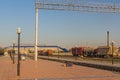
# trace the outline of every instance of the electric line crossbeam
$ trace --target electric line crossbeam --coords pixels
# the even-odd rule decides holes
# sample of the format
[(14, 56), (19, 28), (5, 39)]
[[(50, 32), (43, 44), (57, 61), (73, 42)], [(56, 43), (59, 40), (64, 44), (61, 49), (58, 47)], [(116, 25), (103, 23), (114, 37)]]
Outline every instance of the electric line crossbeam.
[(93, 12), (105, 12), (116, 13), (120, 13), (120, 4), (119, 0), (36, 0), (35, 5), (36, 3), (36, 8), (41, 9), (56, 10), (63, 10), (78, 11)]
[(87, 12), (103, 12), (116, 13), (120, 13), (120, 0), (36, 0), (35, 5), (36, 14), (35, 33), (35, 61), (37, 61), (38, 49), (38, 10), (40, 9), (55, 10), (66, 10), (75, 11), (79, 11), (84, 12), (82, 11)]

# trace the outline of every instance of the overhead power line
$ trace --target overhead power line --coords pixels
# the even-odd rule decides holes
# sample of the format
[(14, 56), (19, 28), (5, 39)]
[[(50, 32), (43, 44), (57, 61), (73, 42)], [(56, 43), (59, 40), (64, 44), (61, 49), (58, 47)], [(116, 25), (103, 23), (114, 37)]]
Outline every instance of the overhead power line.
[(35, 4), (36, 8), (40, 9), (55, 10), (63, 10), (78, 11), (93, 12), (105, 12), (116, 13), (120, 13), (120, 1), (118, 0), (36, 0)]

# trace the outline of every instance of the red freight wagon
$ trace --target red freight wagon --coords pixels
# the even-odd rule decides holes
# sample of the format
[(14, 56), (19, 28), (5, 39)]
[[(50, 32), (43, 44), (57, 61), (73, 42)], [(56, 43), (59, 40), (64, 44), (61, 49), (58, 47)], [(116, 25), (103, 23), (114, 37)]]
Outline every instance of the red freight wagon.
[(73, 56), (76, 56), (84, 54), (83, 53), (83, 48), (81, 47), (74, 47), (73, 49), (72, 47), (72, 52)]

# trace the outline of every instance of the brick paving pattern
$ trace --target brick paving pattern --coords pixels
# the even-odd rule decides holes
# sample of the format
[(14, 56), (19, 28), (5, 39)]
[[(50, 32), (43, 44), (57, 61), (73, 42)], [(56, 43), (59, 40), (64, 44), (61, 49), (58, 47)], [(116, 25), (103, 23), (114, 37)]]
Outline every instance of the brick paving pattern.
[(0, 57), (0, 80), (120, 80), (120, 73), (113, 72), (109, 71), (103, 70), (92, 68), (85, 67), (81, 66), (74, 65), (71, 67), (65, 67), (63, 63), (62, 63), (51, 61), (38, 59), (38, 60), (36, 63), (34, 60), (28, 59), (24, 61), (20, 61), (21, 66), (20, 67), (20, 76), (17, 76), (17, 63), (15, 60), (15, 64), (13, 64), (9, 56), (3, 56), (5, 57)]

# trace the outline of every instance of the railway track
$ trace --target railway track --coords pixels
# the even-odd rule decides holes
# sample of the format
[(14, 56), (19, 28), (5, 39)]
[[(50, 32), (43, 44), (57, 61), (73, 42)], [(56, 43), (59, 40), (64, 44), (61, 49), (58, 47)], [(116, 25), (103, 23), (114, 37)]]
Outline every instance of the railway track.
[[(71, 58), (65, 58), (65, 57), (63, 58), (59, 57), (60, 58), (56, 57), (51, 56), (53, 57), (49, 56), (38, 56), (39, 59), (41, 59), (55, 61), (64, 63), (67, 62), (74, 63), (72, 64), (83, 66), (95, 68), (105, 70), (116, 72), (119, 72), (120, 74), (120, 64), (116, 64), (112, 65), (113, 64), (109, 63), (104, 62), (103, 64), (103, 61), (107, 60), (106, 61), (108, 60), (109, 61), (112, 59), (106, 59), (104, 60), (103, 58), (102, 64), (100, 61), (94, 61), (96, 62), (92, 61), (95, 59), (96, 60), (102, 60), (99, 58), (91, 58), (91, 61), (90, 58), (84, 59), (80, 59), (82, 60), (76, 59), (75, 61), (75, 57), (73, 58), (69, 57)], [(29, 56), (32, 60), (33, 58), (34, 57), (29, 55)]]
[(39, 57), (39, 59), (43, 59), (55, 61), (62, 62), (62, 63), (67, 62), (67, 61), (72, 63), (76, 65), (85, 66), (99, 69), (107, 70), (111, 71), (120, 72), (120, 67), (118, 66), (112, 65), (100, 64), (91, 62), (79, 61), (74, 60), (60, 59), (52, 58), (48, 57), (50, 58), (45, 57), (47, 58), (43, 57)]

